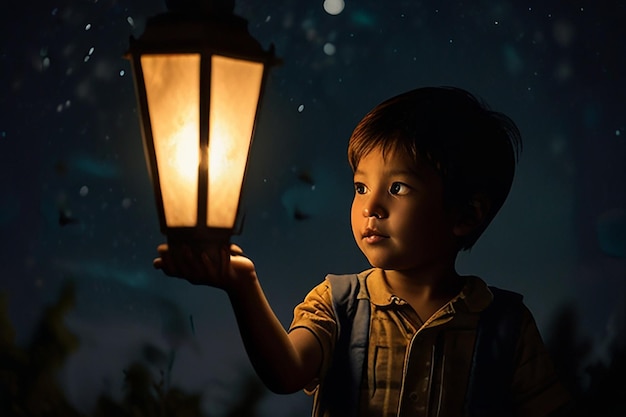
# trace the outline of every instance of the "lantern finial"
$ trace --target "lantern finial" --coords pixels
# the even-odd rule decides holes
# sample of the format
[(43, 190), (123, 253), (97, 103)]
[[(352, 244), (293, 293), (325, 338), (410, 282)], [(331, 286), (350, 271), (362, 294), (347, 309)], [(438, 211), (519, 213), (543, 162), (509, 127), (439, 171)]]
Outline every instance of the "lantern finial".
[(165, 3), (168, 10), (175, 13), (205, 13), (213, 15), (228, 15), (233, 14), (235, 4), (235, 0), (165, 0)]

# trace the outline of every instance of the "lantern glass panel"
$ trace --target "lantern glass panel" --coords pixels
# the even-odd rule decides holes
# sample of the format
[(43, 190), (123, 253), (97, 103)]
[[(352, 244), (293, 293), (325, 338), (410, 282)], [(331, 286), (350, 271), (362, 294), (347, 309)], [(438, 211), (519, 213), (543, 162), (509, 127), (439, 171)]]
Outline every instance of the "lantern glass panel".
[(191, 227), (197, 224), (198, 169), (199, 165), (199, 116), (200, 54), (182, 54), (160, 55), (141, 55), (141, 63), (144, 79), (155, 151), (158, 167), (158, 175), (167, 227)]
[(211, 77), (209, 130), (207, 226), (219, 228), (233, 228), (235, 222), (256, 115), (263, 75), (264, 67), (262, 63), (214, 55), (212, 59)]

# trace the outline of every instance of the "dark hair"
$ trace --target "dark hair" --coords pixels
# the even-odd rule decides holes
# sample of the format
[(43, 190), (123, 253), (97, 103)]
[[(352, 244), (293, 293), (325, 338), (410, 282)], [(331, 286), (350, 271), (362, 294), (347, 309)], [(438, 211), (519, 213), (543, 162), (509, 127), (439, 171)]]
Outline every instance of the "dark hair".
[(487, 105), (465, 90), (452, 87), (425, 87), (406, 92), (382, 102), (367, 114), (356, 127), (349, 141), (348, 158), (353, 171), (364, 156), (374, 149), (381, 149), (384, 154), (391, 151), (399, 151), (410, 155), (416, 162), (423, 157), (442, 175), (446, 207), (465, 208), (472, 204), (477, 195), (487, 199), (488, 209), (481, 225), (459, 242), (461, 249), (470, 249), (502, 206), (511, 188), (518, 155), (522, 145), (520, 132), (513, 121), (504, 114), (490, 110)]

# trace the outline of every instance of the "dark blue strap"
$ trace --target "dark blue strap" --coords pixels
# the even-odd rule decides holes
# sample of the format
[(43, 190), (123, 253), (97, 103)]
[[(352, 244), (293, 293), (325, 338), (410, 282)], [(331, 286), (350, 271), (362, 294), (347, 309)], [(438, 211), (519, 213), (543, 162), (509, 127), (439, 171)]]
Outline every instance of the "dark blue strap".
[(356, 274), (348, 275), (327, 275), (331, 287), (333, 306), (338, 326), (338, 336), (331, 365), (322, 385), (320, 396), (320, 405), (326, 410), (330, 410), (332, 415), (351, 416), (356, 416), (359, 400), (360, 387), (369, 340), (370, 304), (364, 287)]
[(515, 351), (520, 335), (524, 308), (522, 301), (523, 297), (519, 294), (489, 286), (494, 296), (493, 302), (482, 312), (478, 323), (475, 346), (466, 399), (467, 414), (471, 417), (478, 416), (482, 417), (491, 416), (503, 417), (512, 415), (512, 400), (510, 391), (513, 377)]
[[(514, 369), (514, 354), (520, 334), (524, 308), (522, 295), (490, 286), (495, 299), (482, 313), (478, 324), (476, 340), (466, 399), (467, 414), (472, 417), (496, 416), (501, 417), (511, 415), (512, 402), (510, 390)], [(330, 410), (332, 415), (357, 416), (360, 388), (369, 340), (370, 302), (364, 287), (364, 281), (361, 282), (356, 274), (349, 275), (331, 275), (327, 277), (331, 285), (333, 305), (338, 325), (338, 337), (331, 365), (320, 391), (320, 404), (324, 410)]]

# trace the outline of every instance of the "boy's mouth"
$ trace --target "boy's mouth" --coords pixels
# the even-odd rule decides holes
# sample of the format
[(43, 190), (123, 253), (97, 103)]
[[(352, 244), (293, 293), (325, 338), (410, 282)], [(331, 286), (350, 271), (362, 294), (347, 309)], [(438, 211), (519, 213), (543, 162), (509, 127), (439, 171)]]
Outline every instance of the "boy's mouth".
[(362, 233), (362, 238), (368, 243), (376, 243), (381, 241), (389, 237), (376, 229), (368, 228)]

